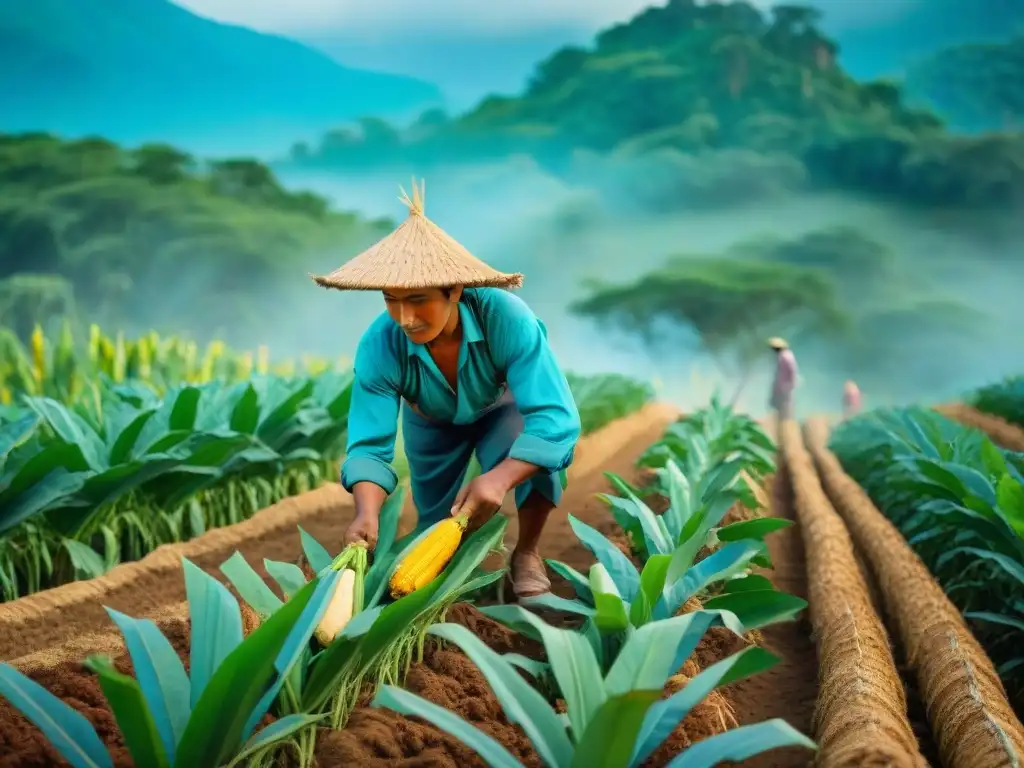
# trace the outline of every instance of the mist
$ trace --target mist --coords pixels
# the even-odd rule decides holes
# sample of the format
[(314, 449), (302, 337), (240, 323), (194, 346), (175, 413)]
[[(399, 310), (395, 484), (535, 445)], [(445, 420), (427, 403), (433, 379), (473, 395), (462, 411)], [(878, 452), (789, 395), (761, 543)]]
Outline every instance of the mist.
[[(1024, 369), (1024, 346), (1018, 342), (1024, 314), (1018, 287), (1024, 283), (1024, 265), (1013, 257), (1024, 241), (1016, 231), (1001, 231), (980, 220), (958, 221), (946, 216), (916, 214), (838, 194), (790, 194), (727, 209), (696, 209), (658, 215), (640, 213), (610, 192), (564, 182), (545, 173), (527, 158), (488, 165), (435, 168), (426, 179), (426, 214), (476, 255), (497, 268), (527, 275), (520, 293), (546, 324), (552, 345), (565, 368), (580, 373), (620, 372), (657, 383), (661, 396), (687, 408), (701, 405), (717, 387), (728, 397), (738, 382), (725, 376), (699, 348), (690, 329), (675, 327), (665, 332), (671, 354), (646, 349), (637, 338), (615, 333), (571, 314), (567, 307), (585, 293), (585, 280), (627, 281), (663, 264), (668, 257), (681, 254), (712, 255), (751, 238), (768, 235), (787, 239), (830, 226), (853, 226), (895, 250), (903, 269), (915, 273), (913, 287), (934, 298), (957, 301), (984, 315), (987, 330), (982, 338), (885, 339), (906, 346), (895, 367), (883, 372), (886, 384), (863, 390), (866, 407), (956, 399), (967, 390)], [(300, 275), (259, 298), (285, 319), (234, 334), (254, 344), (267, 342), (276, 358), (305, 354), (350, 359), (363, 330), (384, 308), (379, 294), (325, 291)], [(406, 211), (398, 200), (400, 184), (409, 190), (410, 168), (393, 168), (370, 173), (312, 174), (283, 171), (278, 174), (286, 186), (312, 190), (330, 199), (337, 208), (402, 221)], [(817, 364), (814, 353), (795, 348), (803, 379), (798, 406), (805, 412), (834, 412), (840, 409), (842, 384), (850, 372)], [(773, 360), (767, 349), (763, 363), (745, 389), (739, 405), (754, 414), (766, 412)], [(340, 251), (319, 254), (307, 264), (309, 273), (326, 273), (356, 254)]]

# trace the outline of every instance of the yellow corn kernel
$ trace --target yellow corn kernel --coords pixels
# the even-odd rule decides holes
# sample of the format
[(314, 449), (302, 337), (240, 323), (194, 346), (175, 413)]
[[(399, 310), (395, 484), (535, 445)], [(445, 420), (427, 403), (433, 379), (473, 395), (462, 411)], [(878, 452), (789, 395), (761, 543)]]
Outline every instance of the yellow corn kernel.
[(460, 544), (468, 519), (465, 515), (455, 518), (449, 518), (436, 525), (408, 555), (394, 572), (389, 584), (392, 597), (398, 598), (411, 593), (430, 583), (441, 572), (451, 559)]
[(315, 636), (320, 645), (326, 647), (333, 642), (352, 618), (355, 611), (355, 590), (356, 574), (354, 570), (347, 568), (341, 571), (340, 576), (335, 583), (334, 591), (324, 614), (315, 631)]

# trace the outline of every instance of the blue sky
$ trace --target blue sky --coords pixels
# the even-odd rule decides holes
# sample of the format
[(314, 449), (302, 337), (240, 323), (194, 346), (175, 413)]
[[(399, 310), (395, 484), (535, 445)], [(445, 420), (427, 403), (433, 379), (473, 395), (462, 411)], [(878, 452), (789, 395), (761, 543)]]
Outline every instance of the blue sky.
[[(300, 35), (330, 28), (376, 35), (392, 32), (409, 33), (418, 28), (426, 32), (441, 28), (450, 33), (459, 29), (470, 32), (519, 35), (532, 29), (565, 28), (598, 29), (612, 22), (625, 19), (653, 3), (648, 0), (441, 0), (175, 0), (181, 5), (201, 15), (266, 31)], [(819, 0), (815, 4), (825, 8), (833, 22), (865, 22), (896, 13), (920, 0)], [(769, 7), (773, 0), (753, 0), (755, 5)]]

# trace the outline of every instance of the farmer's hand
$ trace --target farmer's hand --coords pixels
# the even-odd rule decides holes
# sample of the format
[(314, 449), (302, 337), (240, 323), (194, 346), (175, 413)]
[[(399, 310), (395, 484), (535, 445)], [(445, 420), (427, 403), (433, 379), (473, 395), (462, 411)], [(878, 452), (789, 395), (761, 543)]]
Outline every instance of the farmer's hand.
[(506, 482), (503, 478), (492, 471), (478, 476), (462, 489), (456, 497), (451, 512), (453, 516), (464, 514), (469, 516), (469, 529), (474, 530), (478, 528), (493, 516), (500, 508), (509, 489)]
[(365, 543), (368, 550), (372, 552), (377, 544), (379, 520), (377, 515), (365, 514), (357, 514), (347, 529), (344, 538), (344, 546), (360, 543)]

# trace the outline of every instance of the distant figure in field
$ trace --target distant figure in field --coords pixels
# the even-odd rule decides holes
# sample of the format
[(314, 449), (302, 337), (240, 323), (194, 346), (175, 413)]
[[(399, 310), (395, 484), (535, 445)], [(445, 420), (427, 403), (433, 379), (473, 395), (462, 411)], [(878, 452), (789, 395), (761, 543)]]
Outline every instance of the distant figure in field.
[(770, 405), (778, 414), (780, 420), (793, 418), (793, 391), (798, 384), (799, 375), (795, 357), (786, 341), (778, 337), (774, 337), (768, 340), (769, 346), (776, 352), (776, 370), (772, 390)]
[(844, 418), (850, 418), (858, 414), (861, 409), (861, 393), (856, 383), (851, 380), (845, 381), (843, 392), (843, 406)]

